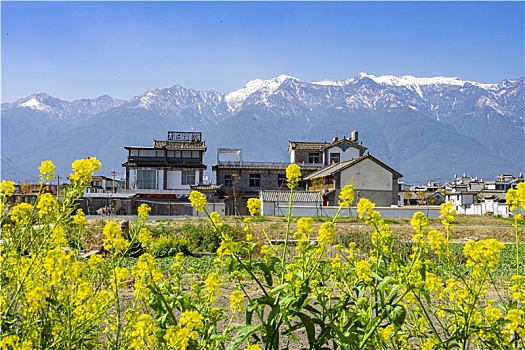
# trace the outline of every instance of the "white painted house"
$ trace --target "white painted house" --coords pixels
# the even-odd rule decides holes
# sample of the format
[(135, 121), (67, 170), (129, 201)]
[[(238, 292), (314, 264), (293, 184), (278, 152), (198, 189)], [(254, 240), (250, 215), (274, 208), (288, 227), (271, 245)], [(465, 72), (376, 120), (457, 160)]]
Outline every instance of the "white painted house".
[(155, 190), (162, 191), (177, 190), (181, 193), (190, 193), (190, 186), (202, 183), (204, 171), (207, 167), (203, 163), (203, 156), (206, 150), (205, 142), (201, 140), (201, 132), (169, 132), (167, 141), (154, 141), (153, 147), (125, 147), (128, 151), (127, 162), (122, 165), (126, 168), (126, 190)]
[(369, 154), (352, 159), (329, 165), (305, 177), (305, 179), (308, 183), (308, 191), (321, 191), (324, 196), (324, 205), (336, 205), (340, 190), (345, 186), (350, 184), (354, 186), (356, 203), (361, 198), (367, 198), (372, 201), (378, 206), (387, 207), (398, 204), (398, 181), (402, 176), (401, 174), (380, 161)]

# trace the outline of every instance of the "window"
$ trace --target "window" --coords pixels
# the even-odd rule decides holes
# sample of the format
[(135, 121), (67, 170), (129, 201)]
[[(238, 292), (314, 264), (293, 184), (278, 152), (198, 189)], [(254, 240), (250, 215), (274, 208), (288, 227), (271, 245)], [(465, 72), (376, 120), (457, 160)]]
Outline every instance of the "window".
[(232, 176), (230, 175), (225, 175), (224, 178), (224, 183), (225, 187), (232, 187)]
[(142, 157), (156, 157), (156, 150), (152, 149), (140, 149), (139, 152), (139, 156)]
[(309, 153), (309, 163), (320, 163), (320, 160), (319, 153)]
[(157, 187), (157, 177), (156, 170), (137, 170), (137, 188), (140, 189), (156, 189)]
[(156, 150), (156, 156), (159, 157), (165, 157), (165, 150)]
[(330, 153), (330, 164), (335, 163), (339, 163), (340, 161), (340, 153)]
[(261, 175), (259, 174), (250, 174), (249, 181), (249, 186), (252, 187), (260, 187), (260, 181)]
[(278, 187), (281, 188), (285, 186), (287, 181), (286, 176), (285, 174), (278, 174)]
[(182, 158), (191, 158), (192, 153), (191, 152), (193, 151), (182, 151)]
[(139, 151), (136, 149), (131, 149), (130, 151), (130, 155), (131, 157), (135, 157), (139, 156)]
[(194, 159), (200, 159), (200, 151), (191, 151), (191, 157)]
[(182, 185), (193, 185), (195, 184), (196, 176), (195, 171), (182, 171)]

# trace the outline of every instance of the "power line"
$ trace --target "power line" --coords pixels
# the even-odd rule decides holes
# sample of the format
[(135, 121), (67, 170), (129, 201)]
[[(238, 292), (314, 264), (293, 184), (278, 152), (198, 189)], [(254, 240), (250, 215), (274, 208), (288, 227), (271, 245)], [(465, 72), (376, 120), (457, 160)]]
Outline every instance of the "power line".
[[(28, 173), (19, 168), (15, 163), (2, 153), (1, 152), (2, 157), (1, 159), (2, 163), (3, 163), (11, 168), (16, 171), (24, 175), (28, 176), (32, 178), (39, 179), (39, 177)], [(4, 160), (4, 158), (8, 160), (8, 161), (13, 164), (10, 164)]]

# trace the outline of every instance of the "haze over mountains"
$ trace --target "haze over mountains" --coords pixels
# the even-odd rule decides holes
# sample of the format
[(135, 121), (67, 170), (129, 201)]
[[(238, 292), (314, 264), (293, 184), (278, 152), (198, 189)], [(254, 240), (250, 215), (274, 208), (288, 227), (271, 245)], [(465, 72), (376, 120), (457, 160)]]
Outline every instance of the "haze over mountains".
[(114, 99), (109, 96), (68, 102), (39, 92), (11, 103), (2, 103), (1, 111), (2, 180), (35, 181), (41, 160), (51, 159), (57, 167), (57, 173), (64, 179), (71, 171), (70, 165), (74, 159), (94, 156), (101, 160), (103, 167), (100, 174), (108, 176), (115, 170), (121, 177), (124, 172), (121, 164), (126, 161), (127, 153), (124, 146), (151, 146), (154, 139), (165, 140), (169, 131), (202, 131), (208, 148), (205, 161), (209, 168), (216, 163), (216, 147), (242, 148), (244, 161), (288, 161), (288, 141), (331, 141), (335, 136), (347, 138), (352, 130), (359, 130), (359, 139), (371, 154), (404, 175), (402, 182), (423, 183), (434, 179), (450, 180), (454, 174), (476, 176), (492, 181), (498, 174), (518, 174), (525, 171), (525, 76), (515, 80), (505, 80), (498, 84), (485, 84), (452, 78), (417, 78), (410, 76), (375, 76), (362, 73), (356, 77), (341, 81), (306, 82), (289, 76), (280, 76), (273, 79), (249, 81), (242, 89), (232, 92), (198, 91), (177, 85), (164, 89), (151, 89), (128, 101)]

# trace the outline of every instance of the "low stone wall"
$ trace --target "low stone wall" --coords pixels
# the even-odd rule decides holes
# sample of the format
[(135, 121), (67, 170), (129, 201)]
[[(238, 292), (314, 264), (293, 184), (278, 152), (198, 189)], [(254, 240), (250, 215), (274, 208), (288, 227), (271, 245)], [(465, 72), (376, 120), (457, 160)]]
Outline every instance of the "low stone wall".
[[(375, 210), (379, 211), (383, 218), (410, 218), (417, 212), (422, 212), (429, 218), (438, 218), (440, 214), (440, 206), (411, 206), (409, 207), (376, 207)], [(334, 206), (329, 206), (318, 208), (306, 206), (294, 206), (292, 210), (292, 216), (332, 216), (337, 213), (338, 207)], [(346, 208), (341, 211), (340, 216), (345, 217), (351, 216), (355, 217), (357, 216), (356, 207)], [(279, 216), (288, 216), (288, 206), (276, 206), (275, 214)]]

